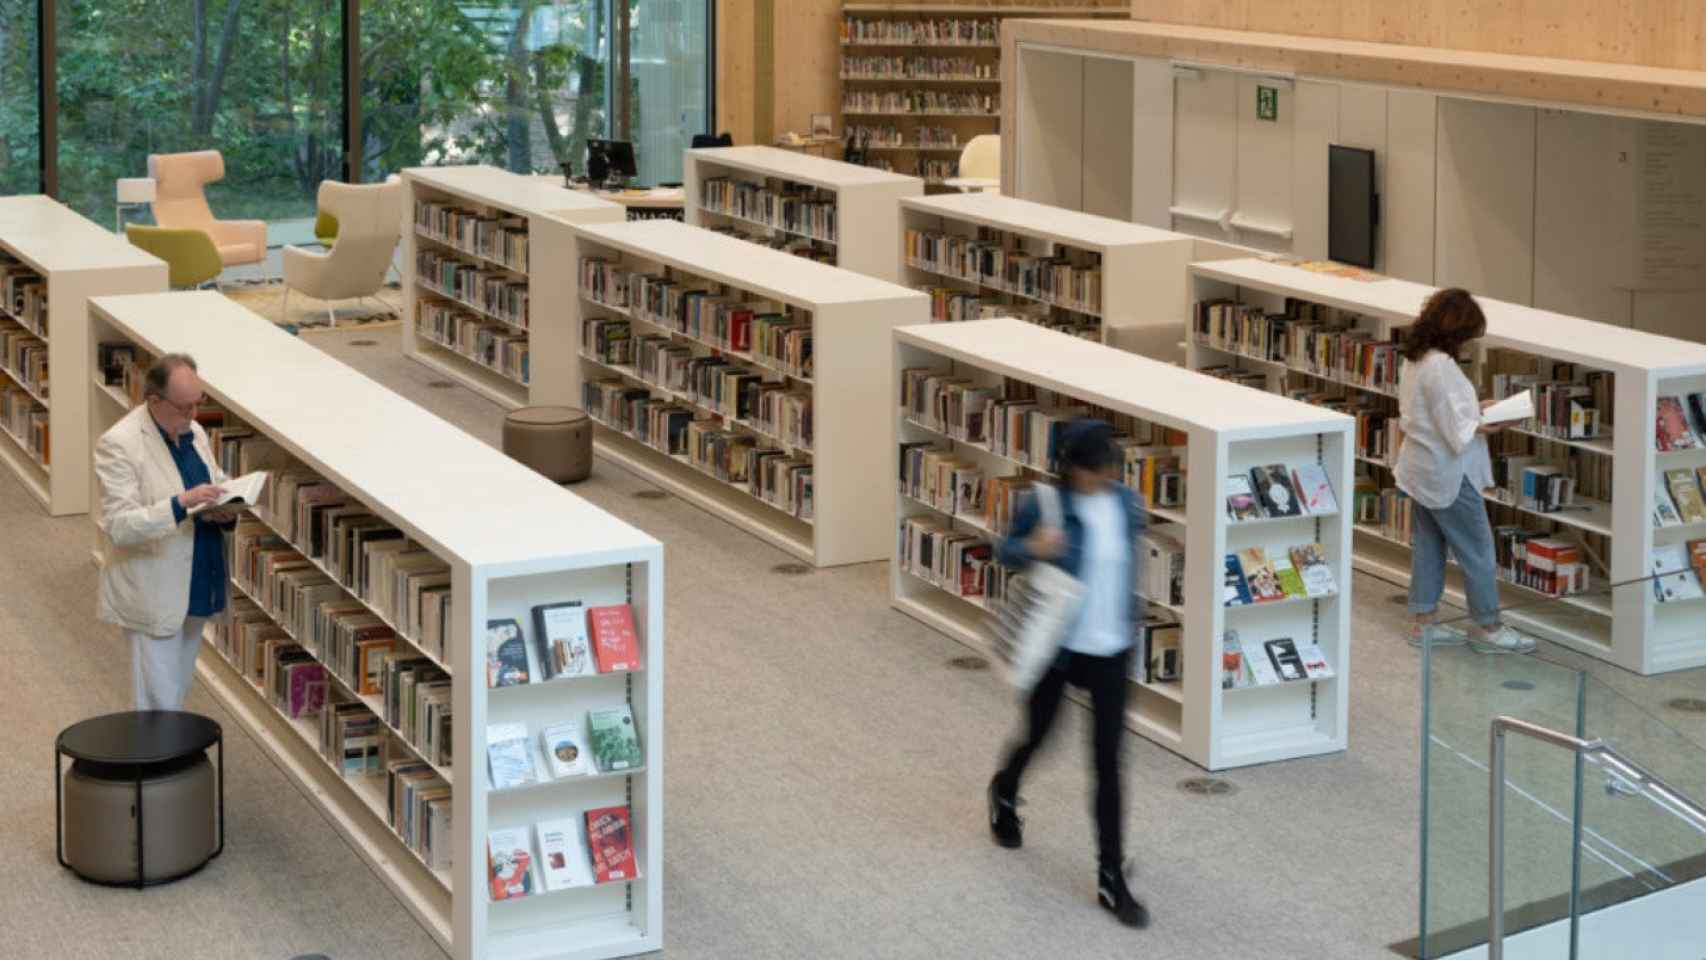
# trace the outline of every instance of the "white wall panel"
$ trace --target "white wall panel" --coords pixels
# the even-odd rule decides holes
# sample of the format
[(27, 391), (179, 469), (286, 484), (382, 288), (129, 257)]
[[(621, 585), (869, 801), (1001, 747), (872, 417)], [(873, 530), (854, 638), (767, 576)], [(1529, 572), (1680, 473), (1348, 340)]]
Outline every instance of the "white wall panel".
[(1536, 113), (1534, 108), (1443, 98), (1439, 103), (1436, 283), (1441, 286), (1461, 286), (1483, 295), (1530, 305), (1533, 293)]
[(1328, 221), (1329, 205), (1328, 146), (1339, 141), (1342, 84), (1301, 80), (1296, 86), (1296, 115), (1293, 134), (1292, 215), (1293, 240), (1292, 254), (1311, 259), (1325, 259), (1328, 254)]
[(1081, 97), (1088, 108), (1093, 107), (1095, 114), (1082, 124), (1082, 212), (1128, 221), (1132, 210), (1133, 170), (1134, 81), (1132, 60), (1090, 57), (1083, 60)]
[(1146, 58), (1133, 61), (1132, 204), (1129, 218), (1134, 222), (1162, 229), (1171, 227), (1170, 207), (1173, 193), (1174, 125), (1174, 83), (1171, 62), (1161, 59)]
[[(1292, 84), (1258, 76), (1241, 75), (1236, 78), (1237, 119), (1236, 218), (1254, 224), (1289, 231), (1294, 227), (1292, 178), (1286, 172), (1294, 170), (1294, 129), (1298, 114), (1297, 96)], [(1276, 237), (1264, 231), (1240, 230), (1234, 236), (1239, 242), (1278, 252), (1291, 252), (1291, 237)], [(1270, 87), (1278, 90), (1278, 114), (1275, 120), (1258, 119), (1258, 87)]]
[(1383, 270), (1389, 275), (1414, 282), (1433, 284), (1435, 280), (1436, 230), (1437, 98), (1434, 94), (1405, 90), (1390, 90), (1387, 95), (1387, 128), (1384, 182), (1381, 186), (1382, 220), (1380, 231), (1385, 258)]
[(1635, 199), (1635, 142), (1637, 122), (1630, 119), (1557, 110), (1538, 111), (1535, 192), (1534, 306), (1624, 326), (1632, 324), (1632, 301), (1628, 280), (1634, 261)]
[(1018, 138), (1016, 155), (1018, 194), (1021, 198), (1074, 210), (1081, 209), (1083, 198), (1083, 170), (1081, 158), (1084, 131), (1083, 60), (1082, 56), (1021, 47), (1019, 55), (1019, 115), (1014, 126)]
[[(1224, 71), (1197, 71), (1194, 76), (1179, 76), (1174, 84), (1175, 108), (1173, 183), (1173, 208), (1215, 217), (1234, 208), (1237, 158), (1237, 77)], [(1216, 240), (1226, 239), (1224, 232), (1212, 224), (1176, 215), (1171, 226), (1177, 231)]]

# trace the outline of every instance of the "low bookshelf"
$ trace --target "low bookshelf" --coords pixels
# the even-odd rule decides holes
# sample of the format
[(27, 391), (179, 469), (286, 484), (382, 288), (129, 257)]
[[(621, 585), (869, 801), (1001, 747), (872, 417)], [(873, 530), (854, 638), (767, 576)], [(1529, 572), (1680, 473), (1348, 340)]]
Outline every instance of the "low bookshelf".
[(908, 285), (931, 292), (934, 321), (972, 319), (996, 311), (1157, 359), (1183, 362), (1174, 310), (1183, 309), (1188, 301), (1187, 266), (1198, 257), (1193, 237), (987, 192), (910, 198), (902, 201), (901, 243)]
[[(664, 663), (662, 547), (657, 542), (214, 292), (97, 297), (88, 310), (94, 349), (106, 363), (89, 383), (96, 436), (128, 412), (135, 372), (166, 351), (190, 351), (206, 384), (210, 444), (228, 473), (271, 470), (266, 491), (228, 535), (230, 618), (210, 626), (197, 670), (204, 685), (285, 771), (453, 958), (621, 957), (662, 948)], [(585, 825), (592, 821), (598, 837), (624, 820), (634, 860), (599, 882)], [(563, 631), (591, 623), (598, 650), (590, 669), (541, 642), (541, 616)], [(577, 725), (582, 751), (596, 762), (578, 772), (552, 768), (542, 747), (562, 740), (564, 723)], [(604, 659), (607, 618), (633, 627), (626, 646), (637, 658)], [(637, 735), (613, 753), (586, 739), (624, 718)], [(507, 727), (503, 757), (519, 758), (535, 778), (502, 778), (490, 744)], [(489, 844), (511, 851), (494, 878), (488, 867)], [(533, 885), (530, 895), (512, 896), (524, 875)], [(492, 637), (515, 640), (491, 657)], [(549, 854), (565, 849), (560, 873)]]
[(30, 195), (0, 198), (0, 458), (11, 468), (24, 488), (53, 516), (77, 514), (88, 511), (91, 477), (88, 438), (89, 397), (84, 389), (87, 328), (82, 319), (90, 296), (161, 291), (168, 287), (167, 264), (47, 196)]
[[(1148, 613), (1133, 662), (1130, 728), (1211, 771), (1345, 749), (1350, 671), (1350, 520), (1337, 503), (1319, 504), (1315, 512), (1232, 521), (1222, 487), (1228, 478), (1275, 466), (1318, 475), (1340, 496), (1350, 488), (1351, 418), (1242, 387), (1011, 318), (899, 328), (894, 335), (896, 434), (889, 475), (899, 478), (891, 587), (896, 608), (972, 647), (988, 651), (991, 617), (1010, 586), (1012, 573), (995, 561), (994, 551), (1026, 486), (1056, 480), (1046, 439), (1065, 420), (1081, 412), (1108, 419), (1125, 439), (1126, 483), (1142, 495), (1148, 516), (1139, 586)], [(1311, 569), (1313, 589), (1230, 606), (1223, 588), (1227, 557), (1259, 549), (1273, 561), (1314, 544), (1325, 569)], [(1288, 638), (1299, 650), (1312, 643), (1327, 666), (1312, 676), (1287, 681), (1244, 674), (1247, 654)], [(1223, 647), (1230, 636), (1240, 653), (1229, 672)], [(1241, 559), (1240, 571), (1262, 569)]]
[[(1706, 392), (1706, 346), (1486, 298), (1478, 298), (1487, 318), (1487, 333), (1464, 359), (1466, 373), (1485, 397), (1534, 390), (1538, 415), (1490, 438), (1497, 489), (1486, 493), (1498, 543), (1506, 621), (1522, 630), (1645, 675), (1706, 665), (1706, 599), (1695, 597), (1661, 603), (1649, 578), (1656, 558), (1698, 544), (1706, 551), (1706, 512), (1660, 524), (1654, 498), (1668, 496), (1672, 481), (1701, 483), (1706, 443), (1661, 452), (1655, 439), (1662, 399), (1676, 399), (1691, 433), (1706, 439), (1706, 425), (1690, 412), (1689, 398)], [(1356, 564), (1368, 572), (1399, 583), (1409, 582), (1411, 505), (1395, 486), (1392, 471), (1398, 448), (1396, 343), (1435, 288), (1345, 268), (1247, 258), (1191, 266), (1193, 309), (1187, 320), (1191, 366), (1346, 411), (1357, 417)], [(1447, 598), (1462, 605), (1461, 579), (1455, 566), (1448, 577)], [(1568, 558), (1567, 576), (1545, 575), (1561, 557)]]
[(920, 293), (676, 221), (577, 226), (574, 260), (581, 281), (572, 323), (540, 330), (540, 362), (574, 371), (538, 384), (548, 402), (581, 406), (600, 423), (595, 435), (598, 452), (809, 563), (825, 566), (880, 560), (890, 552), (889, 533), (870, 518), (884, 515), (889, 504), (881, 485), (871, 482), (872, 465), (884, 462), (890, 431), (885, 409), (890, 328), (927, 320), (927, 298)]
[(745, 146), (690, 149), (685, 152), (686, 222), (720, 230), (808, 258), (890, 282), (900, 282), (903, 270), (890, 242), (899, 217), (898, 200), (922, 195), (925, 185), (919, 179), (768, 146)]
[(402, 172), (408, 200), (403, 235), (403, 353), (512, 410), (532, 403), (532, 382), (555, 373), (534, 366), (530, 348), (534, 327), (561, 322), (573, 294), (572, 278), (564, 271), (571, 223), (620, 222), (625, 218), (624, 206), (540, 178), (479, 165), (411, 168)]

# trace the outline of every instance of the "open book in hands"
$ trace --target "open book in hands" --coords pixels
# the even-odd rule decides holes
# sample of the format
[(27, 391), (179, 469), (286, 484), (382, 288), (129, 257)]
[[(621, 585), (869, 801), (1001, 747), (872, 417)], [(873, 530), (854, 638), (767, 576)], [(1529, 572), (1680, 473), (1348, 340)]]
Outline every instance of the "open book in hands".
[(1534, 417), (1535, 413), (1532, 392), (1528, 390), (1523, 390), (1485, 408), (1481, 413), (1482, 424), (1491, 424), (1525, 420)]
[(268, 477), (268, 471), (256, 471), (228, 481), (222, 485), (224, 492), (220, 499), (211, 503), (200, 504), (185, 511), (187, 516), (194, 516), (209, 509), (225, 507), (233, 504), (253, 506), (259, 502)]

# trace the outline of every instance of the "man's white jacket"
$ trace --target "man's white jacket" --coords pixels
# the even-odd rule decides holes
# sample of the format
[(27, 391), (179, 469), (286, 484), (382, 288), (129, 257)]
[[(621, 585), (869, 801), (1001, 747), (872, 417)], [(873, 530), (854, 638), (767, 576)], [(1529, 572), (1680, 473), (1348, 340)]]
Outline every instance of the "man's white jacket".
[[(146, 404), (136, 407), (98, 440), (94, 452), (94, 466), (100, 489), (100, 529), (109, 542), (101, 578), (97, 614), (100, 620), (151, 636), (169, 636), (181, 631), (188, 609), (196, 519), (187, 517), (182, 524), (175, 522), (172, 498), (185, 489), (175, 462)], [(208, 467), (212, 483), (219, 484), (229, 480), (216, 463), (202, 426), (192, 423), (194, 448)]]

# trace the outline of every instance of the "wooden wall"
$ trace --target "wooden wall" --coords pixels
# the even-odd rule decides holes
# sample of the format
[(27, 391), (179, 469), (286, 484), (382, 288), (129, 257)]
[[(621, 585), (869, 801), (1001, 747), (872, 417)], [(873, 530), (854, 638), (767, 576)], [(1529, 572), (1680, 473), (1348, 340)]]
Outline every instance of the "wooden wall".
[(1706, 69), (1706, 3), (1701, 0), (1131, 0), (1134, 20), (1445, 48), (1697, 70)]

